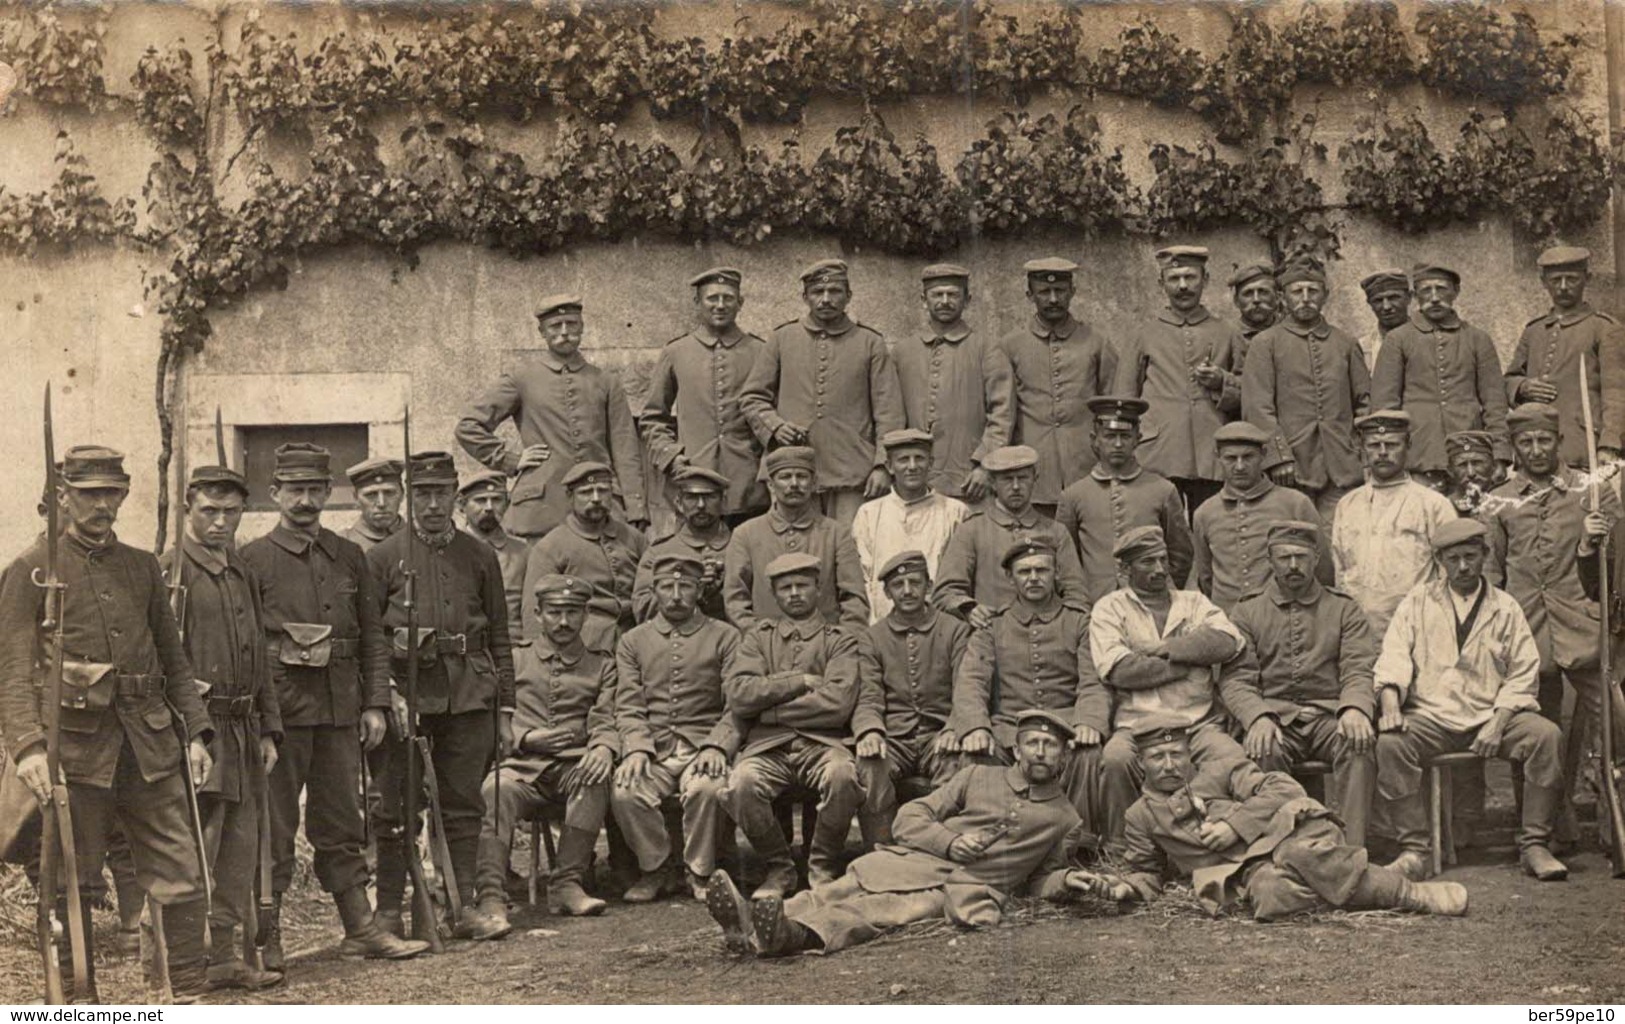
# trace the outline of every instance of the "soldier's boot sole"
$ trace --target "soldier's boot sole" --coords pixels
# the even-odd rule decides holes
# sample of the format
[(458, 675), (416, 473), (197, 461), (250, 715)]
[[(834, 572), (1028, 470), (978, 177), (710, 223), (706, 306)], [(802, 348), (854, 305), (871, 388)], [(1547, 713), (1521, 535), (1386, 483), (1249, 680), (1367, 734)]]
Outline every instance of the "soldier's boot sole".
[(755, 936), (752, 904), (745, 900), (726, 871), (718, 870), (711, 875), (706, 887), (705, 903), (710, 916), (722, 929), (725, 946), (733, 953), (742, 954), (751, 952)]

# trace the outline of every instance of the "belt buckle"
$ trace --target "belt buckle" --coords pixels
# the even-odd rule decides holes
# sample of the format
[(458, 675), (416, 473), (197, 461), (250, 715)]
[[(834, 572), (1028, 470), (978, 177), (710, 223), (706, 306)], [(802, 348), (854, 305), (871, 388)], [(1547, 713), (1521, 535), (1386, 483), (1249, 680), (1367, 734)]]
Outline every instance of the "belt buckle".
[(467, 634), (457, 634), (452, 637), (456, 642), (456, 647), (454, 652), (460, 656), (466, 656), (467, 650)]

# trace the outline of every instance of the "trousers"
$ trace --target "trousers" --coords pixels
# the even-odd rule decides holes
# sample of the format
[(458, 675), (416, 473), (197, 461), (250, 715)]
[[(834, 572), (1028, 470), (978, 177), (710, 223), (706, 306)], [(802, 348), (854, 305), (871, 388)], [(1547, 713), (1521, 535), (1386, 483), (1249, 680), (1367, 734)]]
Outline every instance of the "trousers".
[(863, 888), (851, 874), (792, 896), (784, 905), (784, 915), (815, 933), (822, 941), (825, 954), (873, 940), (886, 931), (912, 923), (945, 918), (968, 927), (996, 925), (1002, 917), (1003, 905), (988, 887), (980, 885), (950, 885), (905, 892), (871, 892)]
[(486, 776), (480, 788), (483, 813), (478, 830), (478, 864), (471, 877), (479, 896), (502, 896), (513, 832), (518, 822), (535, 816), (548, 804), (563, 804), (565, 829), (576, 829), (595, 837), (603, 824), (609, 801), (609, 783), (579, 787), (567, 778), (579, 762), (573, 758), (527, 758), (523, 765), (512, 767), (505, 761), (499, 798), (494, 772)]
[(1281, 726), (1278, 753), (1257, 759), (1258, 766), (1266, 771), (1290, 772), (1293, 766), (1309, 760), (1328, 761), (1334, 769), (1327, 790), (1327, 806), (1343, 819), (1348, 842), (1355, 846), (1364, 846), (1376, 776), (1374, 751), (1357, 754), (1338, 732), (1338, 715), (1318, 707), (1307, 706), (1300, 709), (1292, 721)]
[(1329, 818), (1317, 818), (1300, 823), (1293, 833), (1276, 846), (1269, 859), (1251, 868), (1244, 881), (1244, 890), (1257, 920), (1268, 921), (1329, 906), (1353, 909), (1397, 907), (1403, 879), (1398, 873), (1382, 867), (1370, 865), (1365, 848), (1347, 843), (1343, 831)]
[(851, 751), (797, 736), (787, 745), (739, 759), (730, 772), (726, 793), (735, 818), (754, 847), (762, 837), (781, 835), (771, 803), (796, 785), (817, 793), (817, 823), (811, 843), (810, 862), (827, 871), (842, 853), (852, 820), (865, 799), (855, 760)]
[(314, 851), (313, 869), (324, 891), (336, 894), (367, 883), (369, 874), (363, 852), (364, 834), (359, 787), (361, 751), (356, 726), (286, 726), (277, 762), (270, 777), (273, 866), (273, 889), (280, 894), (291, 886), (295, 863), (295, 838), (300, 825), (300, 796), (305, 795), (304, 829)]
[(885, 736), (886, 756), (882, 758), (859, 758), (857, 763), (860, 782), (865, 792), (864, 803), (859, 813), (865, 847), (891, 842), (891, 824), (898, 805), (897, 782), (906, 778), (918, 779), (929, 789), (935, 789), (953, 775), (959, 764), (958, 756), (939, 754), (935, 746), (939, 731), (921, 731), (910, 737)]
[(718, 837), (726, 818), (725, 807), (726, 777), (703, 776), (692, 770), (698, 751), (685, 743), (664, 759), (650, 761), (648, 775), (629, 786), (612, 786), (608, 798), (615, 819), (644, 872), (652, 872), (666, 863), (671, 854), (671, 843), (661, 811), (662, 801), (675, 796), (681, 804), (683, 825), (683, 862), (692, 874), (707, 878), (715, 869)]
[[(418, 734), (429, 739), (446, 842), (460, 893), (473, 892), (478, 843), (485, 808), (480, 785), (495, 747), (495, 722), (491, 711), (483, 709), (455, 714), (419, 715)], [(380, 904), (398, 905), (405, 888), (407, 874), (403, 800), (408, 751), (406, 742), (391, 736), (368, 756), (380, 797), (370, 810), (378, 846), (378, 894)]]

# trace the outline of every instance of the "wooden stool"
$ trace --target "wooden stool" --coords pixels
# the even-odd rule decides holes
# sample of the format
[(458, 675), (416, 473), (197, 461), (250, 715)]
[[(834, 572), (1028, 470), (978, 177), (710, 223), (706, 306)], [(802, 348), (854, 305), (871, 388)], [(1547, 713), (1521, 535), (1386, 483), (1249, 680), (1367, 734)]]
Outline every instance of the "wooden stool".
[(1451, 773), (1454, 767), (1466, 765), (1478, 765), (1482, 759), (1470, 751), (1439, 754), (1428, 760), (1426, 766), (1430, 805), (1430, 839), (1433, 874), (1439, 875), (1447, 864), (1453, 866), (1458, 862), (1454, 844)]
[(528, 885), (528, 904), (533, 907), (537, 904), (539, 884), (541, 876), (540, 859), (544, 846), (547, 858), (548, 870), (552, 870), (558, 858), (553, 834), (554, 824), (562, 824), (562, 808), (544, 806), (541, 811), (529, 819), (530, 831), (530, 853)]

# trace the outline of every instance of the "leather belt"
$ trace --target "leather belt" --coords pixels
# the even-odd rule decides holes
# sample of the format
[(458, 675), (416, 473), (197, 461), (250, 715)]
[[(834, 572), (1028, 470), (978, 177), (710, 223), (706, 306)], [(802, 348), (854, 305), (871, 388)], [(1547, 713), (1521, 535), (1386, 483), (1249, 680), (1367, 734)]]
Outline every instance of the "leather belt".
[(207, 698), (209, 714), (215, 718), (246, 718), (252, 716), (255, 706), (255, 696), (250, 694), (230, 697), (209, 695)]
[(167, 677), (161, 674), (114, 674), (116, 696), (127, 698), (142, 698), (163, 693)]

